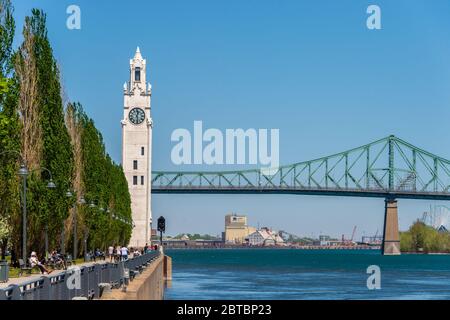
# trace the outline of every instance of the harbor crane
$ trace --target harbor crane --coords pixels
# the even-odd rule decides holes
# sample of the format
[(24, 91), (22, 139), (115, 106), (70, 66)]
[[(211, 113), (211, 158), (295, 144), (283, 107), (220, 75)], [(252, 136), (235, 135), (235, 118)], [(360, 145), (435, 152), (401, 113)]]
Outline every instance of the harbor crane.
[(353, 245), (354, 242), (353, 241), (354, 237), (356, 232), (357, 226), (354, 226), (351, 237), (350, 239), (345, 239), (344, 233), (342, 236), (342, 244), (345, 245)]

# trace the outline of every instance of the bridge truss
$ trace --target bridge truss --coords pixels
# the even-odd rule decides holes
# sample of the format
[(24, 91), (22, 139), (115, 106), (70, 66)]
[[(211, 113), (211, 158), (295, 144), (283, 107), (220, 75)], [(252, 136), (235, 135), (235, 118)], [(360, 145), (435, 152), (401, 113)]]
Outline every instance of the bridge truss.
[(350, 150), (317, 159), (280, 167), (267, 174), (266, 170), (257, 169), (253, 170), (214, 172), (152, 172), (152, 193), (243, 193), (302, 194), (398, 198), (450, 200), (450, 161), (419, 148), (394, 136), (390, 136)]

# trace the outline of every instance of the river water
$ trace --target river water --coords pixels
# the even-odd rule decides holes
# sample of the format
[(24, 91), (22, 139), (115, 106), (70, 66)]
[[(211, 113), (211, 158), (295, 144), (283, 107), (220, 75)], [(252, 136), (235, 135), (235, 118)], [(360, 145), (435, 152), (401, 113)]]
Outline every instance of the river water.
[[(165, 299), (189, 299), (193, 300), (216, 299), (265, 299), (269, 300), (284, 299), (450, 299), (450, 255), (417, 255), (407, 254), (399, 256), (382, 256), (378, 250), (314, 250), (280, 249), (174, 249), (165, 251), (173, 260), (173, 280), (165, 295)], [(381, 288), (373, 290), (367, 289), (367, 268), (372, 265), (378, 265), (381, 271)]]

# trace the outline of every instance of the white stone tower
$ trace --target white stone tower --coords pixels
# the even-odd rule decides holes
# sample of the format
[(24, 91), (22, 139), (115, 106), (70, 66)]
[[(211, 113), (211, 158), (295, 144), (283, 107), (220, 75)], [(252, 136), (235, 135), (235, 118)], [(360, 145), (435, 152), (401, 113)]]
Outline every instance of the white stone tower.
[(124, 84), (124, 116), (121, 122), (122, 126), (122, 161), (123, 169), (127, 179), (131, 198), (132, 217), (135, 225), (130, 242), (130, 246), (137, 247), (143, 247), (146, 243), (150, 243), (152, 218), (151, 209), (151, 189), (152, 129), (153, 125), (151, 115), (151, 86), (146, 80), (146, 61), (142, 56), (138, 47), (136, 52), (134, 58), (130, 60), (130, 81)]

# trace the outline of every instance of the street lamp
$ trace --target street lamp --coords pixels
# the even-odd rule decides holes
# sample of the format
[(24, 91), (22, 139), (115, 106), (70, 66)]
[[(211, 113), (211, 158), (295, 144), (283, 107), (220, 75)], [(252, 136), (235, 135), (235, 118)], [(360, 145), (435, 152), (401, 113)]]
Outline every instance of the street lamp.
[(27, 205), (26, 201), (27, 179), (29, 172), (26, 166), (24, 161), (23, 161), (20, 168), (18, 172), (18, 174), (22, 179), (23, 184), (22, 205), (22, 258), (25, 264), (27, 263), (27, 251), (26, 253), (27, 245), (27, 235), (26, 231), (27, 221)]
[[(61, 245), (60, 243), (61, 250), (61, 254), (65, 255), (65, 229), (64, 220), (62, 220), (61, 238)], [(65, 194), (66, 198), (68, 198), (69, 199), (73, 197), (73, 195), (69, 188)]]
[[(23, 217), (22, 218), (23, 222), (22, 231), (22, 257), (25, 264), (27, 260), (27, 254), (26, 250), (27, 242), (27, 204), (26, 200), (27, 188), (27, 178), (30, 173), (25, 163), (22, 159), (22, 163), (18, 172), (18, 176), (22, 177), (23, 183), (23, 190), (22, 203), (23, 201), (22, 213)], [(51, 172), (46, 168), (42, 167), (31, 171), (32, 172), (40, 170), (41, 171), (45, 171), (49, 173), (50, 178), (47, 184), (47, 188), (51, 189), (55, 189), (57, 187), (53, 181)], [(45, 235), (45, 249), (47, 255), (48, 247), (48, 241), (47, 226), (46, 224)]]
[[(49, 175), (49, 181), (47, 184), (47, 188), (50, 189), (54, 189), (56, 188), (56, 184), (53, 181), (53, 176), (50, 170), (44, 167), (40, 167), (31, 171), (31, 172), (38, 171), (44, 171), (48, 173)], [(45, 221), (45, 256), (47, 260), (49, 248), (48, 247), (48, 221)], [(25, 196), (26, 194), (26, 186), (25, 188)], [(25, 182), (25, 187), (26, 185), (26, 180)]]
[[(89, 231), (88, 229), (89, 227), (87, 222), (86, 220), (85, 227), (84, 244), (84, 258), (86, 262), (87, 252), (87, 247), (88, 235)], [(89, 208), (94, 209), (98, 207), (93, 200), (92, 200), (89, 205)], [(102, 207), (100, 207), (99, 210), (103, 212), (106, 210)]]
[(56, 188), (56, 184), (53, 182), (51, 178), (50, 179), (50, 180), (47, 185), (47, 188), (51, 189), (55, 189)]
[(74, 244), (73, 249), (73, 259), (75, 259), (77, 258), (78, 250), (77, 231), (77, 221), (78, 209), (77, 211), (78, 206), (77, 205), (86, 205), (87, 202), (83, 196), (81, 196), (78, 202), (78, 204), (76, 202), (74, 206), (75, 210), (74, 215), (74, 220), (73, 225), (74, 223), (73, 240)]
[[(7, 154), (7, 153), (16, 155), (20, 158), (21, 164), (19, 169), (17, 173), (19, 177), (21, 177), (23, 182), (22, 207), (22, 257), (25, 264), (27, 263), (27, 217), (27, 203), (26, 199), (27, 191), (27, 179), (30, 173), (37, 170), (46, 171), (49, 173), (50, 178), (46, 188), (53, 189), (57, 187), (56, 186), (52, 178), (52, 173), (48, 169), (44, 167), (29, 171), (26, 165), (26, 162), (24, 158), (21, 153), (15, 150), (6, 150), (2, 152), (1, 151), (0, 155)], [(48, 246), (47, 232), (46, 234), (46, 245)]]

